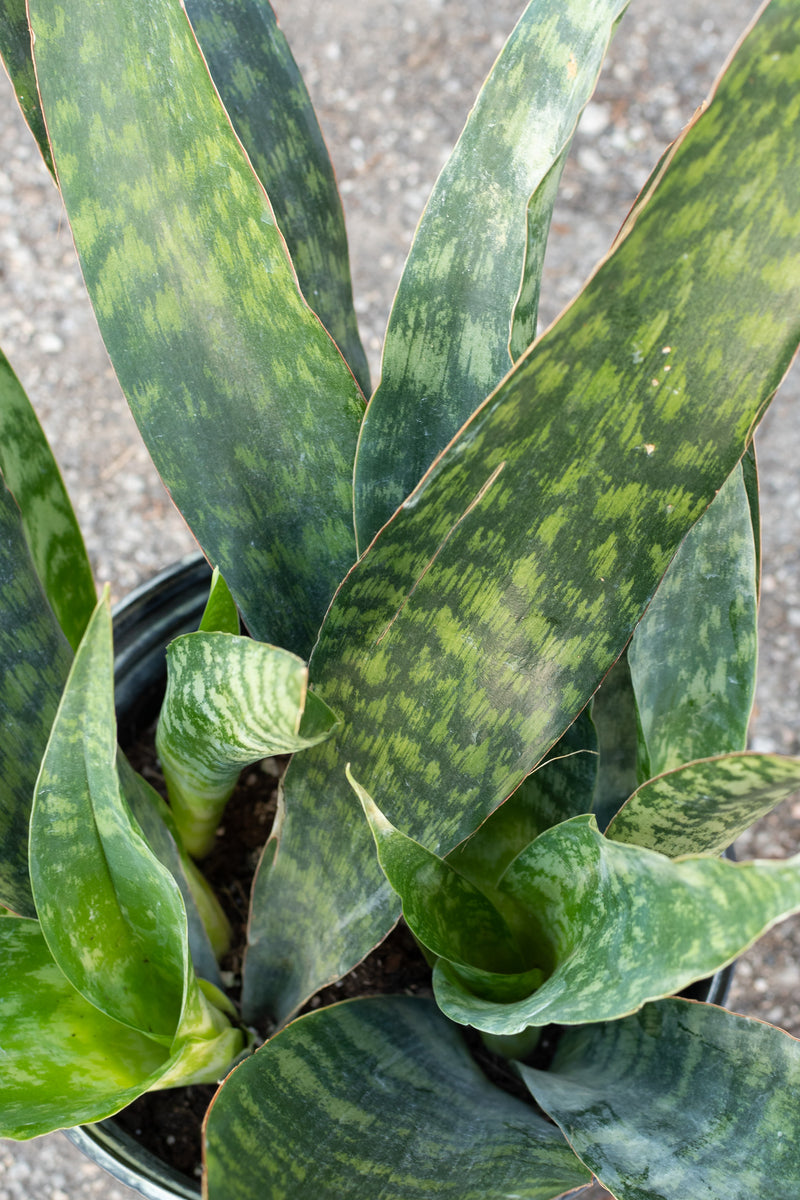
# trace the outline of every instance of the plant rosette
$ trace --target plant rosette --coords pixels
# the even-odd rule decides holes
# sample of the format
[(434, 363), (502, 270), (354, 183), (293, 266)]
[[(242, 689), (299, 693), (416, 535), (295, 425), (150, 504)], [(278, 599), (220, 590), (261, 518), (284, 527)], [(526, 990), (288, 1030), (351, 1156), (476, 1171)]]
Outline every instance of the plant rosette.
[[(800, 759), (746, 751), (755, 675), (760, 546), (754, 431), (800, 343), (800, 2), (770, 0), (746, 31), (708, 101), (657, 164), (605, 258), (557, 322), (536, 334), (544, 247), (563, 162), (625, 2), (531, 0), (497, 59), (423, 213), (394, 302), (374, 392), (356, 326), (340, 200), (310, 100), (270, 7), (261, 0), (0, 1), (0, 51), (64, 203), (104, 342), (152, 458), (214, 571), (197, 625), (171, 639), (156, 739), (168, 804), (118, 749), (109, 596), (98, 601), (81, 536), (50, 450), (15, 373), (0, 361), (0, 956), (1, 1136), (21, 1138), (107, 1119), (150, 1090), (220, 1082), (205, 1120), (203, 1194), (209, 1200), (364, 1197), (555, 1200), (597, 1179), (621, 1200), (800, 1195), (800, 1048), (784, 1031), (677, 993), (724, 969), (774, 923), (800, 909), (800, 860), (732, 862), (722, 855), (738, 835), (800, 785)], [(252, 889), (239, 1003), (218, 986), (227, 929), (202, 869), (241, 771), (273, 755), (292, 755)], [(384, 942), (401, 914), (431, 965), (433, 997), (377, 996), (301, 1009)], [(461, 1033), (468, 1026), (509, 1059), (525, 1097), (497, 1088), (480, 1070)], [(542, 1029), (556, 1043), (551, 1061), (530, 1057)]]

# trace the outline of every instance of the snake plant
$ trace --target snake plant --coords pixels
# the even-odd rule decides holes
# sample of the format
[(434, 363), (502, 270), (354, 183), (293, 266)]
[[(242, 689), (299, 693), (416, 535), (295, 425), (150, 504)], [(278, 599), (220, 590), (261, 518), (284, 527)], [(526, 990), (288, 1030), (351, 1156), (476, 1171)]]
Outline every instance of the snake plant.
[[(625, 0), (531, 0), (497, 59), (421, 217), (388, 323), (379, 385), (371, 391), (353, 306), (343, 219), (330, 162), (306, 90), (267, 0), (0, 0), (0, 51), (69, 217), (87, 288), (111, 360), (157, 468), (216, 572), (201, 628), (173, 642), (157, 738), (170, 804), (138, 776), (116, 744), (111, 608), (96, 595), (81, 537), (52, 456), (14, 371), (0, 361), (0, 960), (1, 1136), (23, 1138), (108, 1117), (148, 1089), (223, 1079), (206, 1121), (204, 1191), (209, 1200), (361, 1196), (555, 1199), (598, 1179), (620, 1200), (795, 1198), (800, 1194), (800, 1050), (788, 1033), (680, 994), (730, 963), (770, 925), (800, 908), (800, 860), (735, 862), (723, 855), (736, 836), (800, 785), (800, 760), (746, 751), (754, 684), (760, 546), (753, 434), (800, 342), (800, 0), (770, 0), (747, 31), (705, 107), (661, 158), (604, 260), (556, 323), (536, 334), (543, 253), (561, 170)], [(225, 996), (213, 962), (226, 930), (201, 868), (241, 769), (277, 752), (293, 755), (254, 884), (241, 997)], [(387, 937), (401, 913), (432, 965), (432, 996), (361, 998), (296, 1014)], [(462, 1032), (469, 1026), (512, 1063), (521, 1091), (504, 1091), (482, 1073)], [(545, 1027), (551, 1059), (531, 1051)]]

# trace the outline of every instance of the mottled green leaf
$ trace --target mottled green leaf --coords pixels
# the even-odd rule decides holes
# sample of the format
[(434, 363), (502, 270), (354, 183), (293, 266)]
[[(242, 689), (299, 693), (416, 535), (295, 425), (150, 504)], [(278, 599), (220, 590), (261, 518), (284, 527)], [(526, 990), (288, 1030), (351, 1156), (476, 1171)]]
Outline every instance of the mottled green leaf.
[(800, 759), (763, 754), (739, 753), (689, 763), (647, 782), (634, 792), (607, 827), (606, 834), (611, 839), (650, 848), (672, 857), (694, 853), (721, 854), (752, 824), (800, 787)]
[(116, 1112), (145, 1091), (169, 1058), (165, 1046), (111, 1019), (84, 999), (58, 970), (37, 922), (11, 918), (0, 922), (0, 969), (4, 981), (0, 1006), (0, 1039), (3, 1061), (3, 1084), (0, 1094), (0, 1136), (24, 1139), (87, 1121), (96, 1121)]
[(452, 866), (397, 830), (389, 823), (363, 788), (348, 774), (351, 784), (360, 800), (375, 841), (380, 863), (393, 889), (400, 897), (406, 922), (417, 939), (434, 955), (446, 958), (460, 976), (466, 967), (466, 977), (479, 991), (493, 999), (508, 999), (504, 976), (528, 974), (524, 984), (516, 979), (515, 998), (529, 993), (542, 979), (531, 943), (535, 921), (524, 921), (529, 914), (523, 910), (516, 912), (507, 895), (493, 894), (475, 885)]
[(88, 288), (110, 357), (160, 474), (212, 563), (220, 566), (252, 635), (307, 654), (337, 583), (355, 559), (352, 511), (352, 465), (363, 405), (359, 389), (335, 345), (304, 301), (269, 202), (222, 108), (180, 0), (109, 0), (99, 7), (88, 0), (31, 0), (30, 11), (39, 84), (60, 184)]
[(25, 0), (0, 0), (0, 53), (25, 118), (35, 138), (48, 169), (53, 173), (53, 164), (38, 93), (31, 50), (31, 41)]
[(206, 1187), (209, 1200), (261, 1200), (265, 1196), (307, 1200), (376, 1200), (435, 1200), (452, 1196), (456, 1200), (553, 1200), (590, 1180), (557, 1129), (542, 1119), (532, 1107), (490, 1085), (472, 1060), (458, 1033), (425, 998), (385, 997), (344, 1003), (306, 1015), (282, 1031), (230, 1075), (211, 1106), (206, 1129)]
[(496, 884), (505, 869), (517, 854), (546, 829), (562, 821), (590, 810), (598, 772), (597, 740), (592, 722), (584, 711), (555, 745), (545, 761), (523, 781), (519, 788), (485, 820), (473, 835), (448, 855), (447, 860), (461, 873), (480, 886), (481, 882)]
[(198, 858), (208, 853), (213, 843), (216, 827), (242, 769), (266, 757), (303, 750), (327, 737), (337, 724), (334, 714), (308, 689), (308, 671), (302, 660), (279, 648), (228, 634), (199, 632), (174, 639), (167, 651), (168, 683), (155, 741), (167, 784), (173, 815), (187, 850)]
[(213, 572), (209, 592), (209, 597), (198, 628), (200, 632), (220, 632), (235, 635), (240, 634), (240, 620), (234, 599), (224, 579), (216, 567)]
[(434, 459), (513, 365), (510, 344), (517, 300), (522, 295), (512, 341), (515, 359), (535, 336), (538, 284), (553, 203), (566, 151), (580, 113), (591, 94), (614, 26), (628, 1), (575, 2), (554, 7), (549, 0), (531, 0), (482, 89), (458, 143), (439, 178), (424, 212), (399, 286), (386, 334), (381, 381), (365, 417), (356, 463), (356, 509), (359, 543), (363, 549), (413, 488)]
[(116, 766), (116, 727), (113, 702), (113, 660), (110, 610), (106, 599), (99, 604), (75, 658), (42, 763), (31, 816), (30, 867), (33, 895), (45, 938), (60, 969), (81, 994), (110, 1017), (169, 1046), (180, 1022), (189, 972), (185, 916), (179, 891), (170, 874), (151, 853), (121, 796)]
[(577, 817), (545, 832), (513, 861), (498, 885), (534, 916), (550, 940), (551, 972), (537, 992), (520, 1001), (498, 1005), (470, 993), (442, 959), (434, 969), (434, 991), (441, 1009), (451, 1018), (495, 1034), (513, 1034), (531, 1025), (574, 1024), (613, 1019), (629, 1014), (650, 1000), (676, 993), (693, 981), (709, 976), (736, 957), (774, 923), (800, 908), (800, 855), (786, 861), (737, 863), (713, 857), (687, 857), (674, 861), (652, 851), (607, 840), (598, 832), (593, 816)]
[(712, 1006), (675, 999), (652, 1004), (625, 1020), (564, 1032), (550, 1071), (542, 1072), (520, 1064), (520, 1072), (537, 1101), (558, 1123), (579, 1157), (620, 1200), (788, 1200), (800, 1196), (800, 1126), (797, 1099), (800, 1088), (800, 1042), (777, 1028)]
[(6, 358), (0, 353), (0, 470), (21, 511), (24, 532), (38, 573), (49, 602), (73, 648), (77, 646), (96, 605), (96, 595), (91, 568), (78, 525), (58, 468), (43, 431), (25, 393)]
[(268, 195), (291, 256), (303, 294), (343, 352), (365, 395), (370, 391), (368, 366), (359, 336), (353, 301), (343, 212), (330, 159), (308, 92), (268, 0), (186, 0), (186, 7), (213, 78), (233, 124)]
[(745, 749), (754, 693), (757, 656), (757, 567), (751, 511), (741, 468), (737, 468), (723, 485), (711, 506), (687, 535), (631, 640), (628, 657), (642, 740), (638, 783), (690, 761)]
[(341, 585), (320, 635), (310, 667), (320, 696), (344, 719), (341, 735), (295, 760), (285, 779), (285, 810), (256, 881), (246, 992), (248, 1008), (287, 1015), (323, 982), (355, 964), (385, 933), (398, 913), (377, 870), (352, 875), (352, 863), (368, 860), (368, 832), (356, 823), (342, 763), (384, 804), (390, 822), (441, 855), (450, 851), (519, 785), (584, 706), (621, 653), (680, 543), (735, 467), (800, 340), (800, 210), (795, 200), (800, 191), (800, 12), (791, 0), (774, 0), (734, 59), (714, 98), (669, 152), (656, 186), (580, 296), (536, 344), (461, 432)]
[(20, 511), (0, 475), (0, 898), (4, 904), (24, 917), (36, 917), (28, 870), (28, 827), (35, 782), (72, 657), (69, 645), (46, 599), (25, 538)]
[(604, 829), (613, 815), (637, 787), (638, 730), (638, 718), (628, 659), (627, 650), (613, 666), (592, 698), (590, 709), (597, 736), (599, 757), (597, 779), (593, 802), (585, 807), (584, 811), (594, 811), (600, 827)]

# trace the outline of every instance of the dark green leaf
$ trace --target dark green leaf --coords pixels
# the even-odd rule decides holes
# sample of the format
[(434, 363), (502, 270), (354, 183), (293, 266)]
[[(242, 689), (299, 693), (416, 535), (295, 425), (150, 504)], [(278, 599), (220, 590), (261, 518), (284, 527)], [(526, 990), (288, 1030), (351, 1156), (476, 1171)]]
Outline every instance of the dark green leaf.
[(643, 745), (638, 783), (690, 761), (745, 749), (754, 693), (757, 656), (757, 569), (752, 516), (741, 467), (737, 467), (680, 547), (631, 641), (628, 656)]
[(293, 261), (304, 296), (341, 349), (365, 394), (370, 394), (369, 371), (359, 336), (353, 303), (344, 217), (331, 163), (311, 101), (289, 47), (268, 0), (187, 0), (186, 7), (215, 83), (232, 122), (266, 190)]
[(282, 1031), (230, 1075), (211, 1106), (206, 1129), (206, 1186), (209, 1200), (263, 1200), (265, 1196), (307, 1200), (437, 1200), (451, 1197), (455, 1200), (553, 1200), (590, 1179), (556, 1128), (540, 1118), (533, 1108), (492, 1086), (475, 1065), (455, 1028), (443, 1019), (428, 999), (383, 997), (349, 1002), (306, 1015)]
[(550, 1071), (542, 1072), (520, 1065), (520, 1072), (540, 1105), (558, 1122), (576, 1153), (620, 1200), (795, 1200), (800, 1193), (800, 1123), (797, 1100), (800, 1089), (800, 1043), (777, 1028), (707, 1005), (676, 999), (659, 1002), (626, 1019), (564, 1032)]
[(91, 568), (78, 525), (58, 468), (42, 429), (26, 395), (5, 356), (0, 351), (0, 470), (20, 509), (25, 536), (35, 565), (49, 602), (73, 648), (77, 646), (96, 604), (96, 595)]
[(53, 164), (38, 93), (31, 50), (31, 41), (25, 0), (0, 0), (0, 53), (25, 118), (35, 138), (48, 169), (53, 173)]
[(637, 762), (639, 741), (637, 708), (626, 650), (612, 667), (593, 697), (590, 709), (597, 735), (599, 756), (597, 781), (593, 802), (587, 808), (595, 812), (600, 828), (604, 829), (613, 815), (637, 786)]
[(0, 475), (0, 901), (22, 916), (35, 917), (28, 867), (28, 827), (35, 782), (72, 657), (69, 645), (44, 595), (25, 537), (20, 511)]
[(749, 826), (800, 787), (800, 759), (769, 755), (742, 753), (721, 756), (686, 764), (646, 783), (631, 796), (611, 822), (606, 832), (611, 839), (650, 848), (672, 857), (695, 853), (722, 854)]
[(356, 507), (359, 544), (364, 548), (463, 424), (506, 373), (535, 335), (539, 278), (553, 203), (566, 151), (580, 113), (593, 90), (611, 33), (628, 0), (571, 3), (555, 9), (549, 0), (531, 0), (484, 85), (460, 139), (434, 189), (422, 219), (398, 289), (387, 332), (380, 383), (365, 418), (356, 467)]
[(62, 191), (88, 288), (109, 354), (159, 472), (211, 561), (220, 566), (252, 635), (307, 654), (337, 583), (356, 557), (352, 512), (352, 466), (364, 402), (336, 346), (305, 303), (270, 205), (219, 100), (179, 0), (108, 0), (100, 6), (88, 0), (31, 0), (30, 9), (40, 90)]

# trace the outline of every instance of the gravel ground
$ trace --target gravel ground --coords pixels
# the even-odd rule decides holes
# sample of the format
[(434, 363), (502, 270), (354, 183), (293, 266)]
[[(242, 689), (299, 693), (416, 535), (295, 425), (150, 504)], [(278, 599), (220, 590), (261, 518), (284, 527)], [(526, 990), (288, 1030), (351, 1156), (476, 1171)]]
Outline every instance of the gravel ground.
[[(375, 375), (388, 307), (420, 210), (482, 80), (518, 14), (521, 0), (496, 0), (489, 6), (468, 0), (372, 0), (370, 5), (332, 0), (297, 0), (277, 6), (316, 103), (339, 176), (352, 244), (357, 305)], [(98, 580), (109, 580), (116, 598), (193, 547), (191, 537), (161, 487), (119, 393), (84, 294), (68, 230), (56, 194), (2, 78), (0, 82), (0, 342), (26, 386), (59, 457), (83, 527)], [(754, 8), (748, 0), (718, 0), (712, 8), (689, 0), (632, 0), (568, 164), (546, 261), (542, 317), (549, 322), (571, 297), (609, 242), (659, 153), (695, 110)], [(800, 424), (791, 411), (800, 383), (795, 370), (764, 423), (758, 439), (763, 485), (764, 559), (761, 668), (752, 746), (800, 753), (800, 561), (798, 557)], [(24, 1145), (0, 1141), (0, 1200), (120, 1200), (133, 1195), (83, 1159), (59, 1134)], [(738, 1011), (765, 1017), (800, 1035), (800, 921), (790, 919), (742, 958), (730, 1003)], [(800, 799), (788, 801), (740, 841), (741, 856), (783, 857), (798, 850)]]

